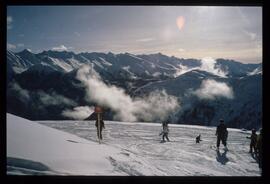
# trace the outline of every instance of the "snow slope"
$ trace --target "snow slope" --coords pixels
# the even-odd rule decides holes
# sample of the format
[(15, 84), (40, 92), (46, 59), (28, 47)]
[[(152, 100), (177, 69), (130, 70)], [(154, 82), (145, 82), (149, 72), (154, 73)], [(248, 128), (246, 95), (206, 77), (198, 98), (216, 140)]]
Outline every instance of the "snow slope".
[[(260, 175), (260, 171), (256, 162), (249, 153), (249, 140), (245, 137), (251, 133), (235, 129), (229, 129), (228, 147), (230, 151), (226, 152), (221, 148), (219, 154), (212, 146), (216, 143), (215, 131), (215, 127), (210, 127), (186, 125), (169, 125), (170, 129), (169, 137), (172, 142), (160, 143), (161, 137), (158, 136), (161, 130), (161, 125), (156, 123), (137, 123), (119, 122), (105, 121), (104, 142), (107, 144), (123, 150), (127, 156), (133, 158), (129, 163), (118, 161), (116, 167), (124, 168), (129, 167), (133, 168), (133, 175), (147, 175), (170, 176), (256, 176)], [(42, 121), (40, 123), (75, 134), (83, 138), (95, 141), (96, 137), (96, 131), (93, 120), (89, 122), (77, 121)], [(200, 134), (203, 141), (199, 144), (195, 144), (195, 137)]]
[(67, 133), (21, 118), (15, 116), (7, 113), (7, 174), (44, 174), (63, 175), (67, 174), (78, 175), (116, 175), (123, 174), (120, 172), (114, 172), (114, 168), (109, 159), (109, 156), (114, 155), (117, 157), (118, 149), (113, 148), (103, 144), (101, 145), (95, 142), (80, 138), (75, 135)]
[[(161, 129), (161, 125), (156, 123), (136, 123), (105, 121), (105, 129), (103, 132), (104, 141), (100, 146), (96, 139), (96, 129), (94, 125), (94, 121), (48, 121), (32, 122), (7, 113), (7, 155), (8, 159), (7, 174), (46, 174), (89, 175), (133, 175), (156, 176), (260, 176), (260, 171), (257, 163), (248, 152), (249, 146), (249, 140), (245, 138), (251, 133), (235, 129), (229, 129), (228, 145), (229, 151), (226, 152), (221, 148), (219, 153), (212, 147), (215, 143), (216, 139), (215, 135), (215, 127), (211, 127), (184, 125), (169, 125), (171, 142), (161, 143), (159, 135)], [(195, 144), (195, 137), (200, 134), (203, 141), (199, 144)]]

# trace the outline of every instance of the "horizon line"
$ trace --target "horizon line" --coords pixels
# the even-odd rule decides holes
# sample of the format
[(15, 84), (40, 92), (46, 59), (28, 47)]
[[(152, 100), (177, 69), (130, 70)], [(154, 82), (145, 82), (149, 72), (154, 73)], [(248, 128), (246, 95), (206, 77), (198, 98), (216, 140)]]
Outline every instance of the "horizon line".
[(215, 60), (222, 59), (237, 62), (243, 64), (262, 64), (262, 61), (258, 62), (259, 63), (249, 62), (251, 63), (246, 62), (242, 62), (238, 60), (227, 58), (214, 58), (210, 56), (204, 57), (199, 59), (197, 58), (180, 58), (176, 56), (172, 55), (172, 56), (167, 55), (160, 52), (144, 54), (135, 54), (130, 52), (126, 52), (114, 53), (110, 51), (103, 51), (105, 52), (97, 51), (89, 51), (77, 52), (69, 50), (52, 50), (52, 49), (40, 51), (40, 52), (35, 53), (30, 49), (27, 48), (23, 49), (21, 51), (15, 52), (9, 49), (5, 49), (8, 51), (17, 54), (22, 52), (26, 50), (27, 51), (31, 53), (37, 55), (35, 54), (40, 54), (44, 52), (49, 52), (49, 51), (61, 53), (62, 52), (73, 53), (77, 55), (85, 53), (90, 53), (88, 54), (95, 53), (104, 54), (108, 54), (110, 53), (114, 55), (129, 54), (136, 56), (145, 55), (156, 55), (158, 54), (163, 55), (170, 58), (184, 59), (187, 60), (191, 59), (198, 60), (203, 60), (205, 58), (209, 57), (214, 59)]

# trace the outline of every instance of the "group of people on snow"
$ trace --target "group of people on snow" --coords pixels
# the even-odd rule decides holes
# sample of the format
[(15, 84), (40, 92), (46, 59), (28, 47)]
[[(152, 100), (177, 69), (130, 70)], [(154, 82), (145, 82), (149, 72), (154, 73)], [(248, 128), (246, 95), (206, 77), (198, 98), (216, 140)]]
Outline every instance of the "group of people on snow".
[[(256, 134), (256, 130), (252, 128), (252, 133), (250, 137), (246, 137), (251, 140), (250, 143), (250, 148), (249, 153), (255, 154), (258, 159), (259, 166), (261, 169), (262, 155), (262, 129), (260, 129), (260, 134), (258, 135)], [(228, 131), (223, 119), (220, 119), (220, 124), (217, 126), (215, 135), (217, 136), (217, 139), (216, 146), (218, 152), (220, 145), (221, 141), (224, 146), (226, 151), (228, 150), (227, 145)], [(103, 119), (102, 112), (97, 112), (101, 109), (96, 108), (98, 109), (95, 109), (96, 121), (95, 125), (97, 128), (97, 135), (100, 140), (102, 140), (102, 130), (106, 128), (105, 127)], [(162, 142), (170, 141), (168, 136), (169, 132), (169, 126), (168, 128), (169, 120), (162, 122), (162, 130), (160, 134), (159, 133), (160, 137), (162, 134)], [(201, 142), (201, 135), (196, 136), (196, 144)]]
[[(260, 134), (258, 135), (256, 134), (256, 130), (254, 129), (252, 129), (252, 133), (250, 137), (248, 137), (246, 138), (251, 139), (250, 144), (250, 148), (249, 153), (255, 154), (255, 155), (258, 160), (259, 166), (261, 169), (262, 159), (262, 129), (260, 129)], [(220, 145), (220, 141), (221, 141), (225, 148), (225, 150), (228, 150), (227, 145), (228, 131), (223, 119), (222, 120), (221, 118), (220, 123), (217, 127), (216, 131), (217, 141), (216, 146), (218, 151)]]

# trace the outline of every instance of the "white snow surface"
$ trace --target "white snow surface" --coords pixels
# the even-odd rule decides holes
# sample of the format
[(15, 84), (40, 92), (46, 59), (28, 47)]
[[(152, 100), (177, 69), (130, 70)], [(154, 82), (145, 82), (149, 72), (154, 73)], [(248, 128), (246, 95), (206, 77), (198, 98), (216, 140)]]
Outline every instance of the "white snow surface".
[(136, 56), (136, 55), (128, 53), (125, 54), (130, 55), (128, 56), (132, 57), (139, 60), (144, 60), (141, 58)]
[(255, 69), (251, 72), (247, 73), (248, 76), (260, 74), (262, 74), (262, 69), (263, 68), (259, 67)]
[(103, 64), (99, 64), (101, 63), (95, 60), (91, 61), (96, 65), (99, 66), (99, 67), (104, 69), (105, 68), (101, 65)]
[[(87, 140), (74, 135), (45, 126), (7, 113), (7, 155), (9, 161), (10, 159), (12, 163), (7, 165), (8, 174), (33, 174), (80, 175), (122, 175), (122, 172), (115, 172), (109, 156), (117, 157), (118, 149), (102, 144), (100, 145), (96, 142)], [(48, 170), (41, 170), (41, 164), (47, 166)], [(35, 161), (41, 163), (40, 165), (33, 166)], [(16, 159), (22, 159), (23, 163), (17, 161)]]
[(69, 62), (73, 69), (76, 68), (78, 68), (83, 65), (80, 61), (77, 60), (72, 57), (72, 58), (66, 60)]
[[(103, 131), (103, 140), (100, 145), (97, 140), (95, 122), (93, 121), (43, 121), (33, 122), (7, 113), (7, 155), (8, 159), (7, 170), (7, 174), (31, 174), (68, 175), (118, 175), (122, 176), (131, 175), (154, 176), (260, 176), (260, 171), (257, 163), (248, 152), (249, 148), (249, 140), (245, 137), (250, 135), (250, 131), (244, 131), (236, 129), (229, 129), (228, 145), (229, 151), (224, 151), (222, 145), (218, 153), (212, 146), (216, 143), (215, 131), (215, 127), (169, 124), (169, 134), (170, 142), (160, 143), (161, 138), (159, 134), (161, 130), (161, 124), (157, 123), (150, 123), (105, 121), (105, 129)], [(195, 143), (195, 137), (201, 133), (202, 142), (198, 144)], [(39, 161), (39, 165), (35, 163)]]
[(73, 67), (64, 61), (65, 60), (49, 57), (48, 57), (53, 63), (54, 65), (58, 66), (64, 70), (64, 71), (69, 72), (73, 70)]
[(108, 66), (112, 66), (112, 64), (104, 59), (105, 58), (100, 57), (99, 58), (103, 64)]

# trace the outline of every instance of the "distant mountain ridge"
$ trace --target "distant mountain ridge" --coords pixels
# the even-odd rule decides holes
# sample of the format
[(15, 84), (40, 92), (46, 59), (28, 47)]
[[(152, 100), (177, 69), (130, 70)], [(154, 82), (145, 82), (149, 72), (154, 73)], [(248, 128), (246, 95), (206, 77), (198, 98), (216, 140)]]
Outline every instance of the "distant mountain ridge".
[[(40, 53), (35, 54), (26, 49), (18, 53), (14, 53), (11, 51), (7, 51), (7, 55), (8, 63), (14, 71), (16, 73), (20, 73), (23, 71), (36, 64), (46, 63), (57, 69), (58, 71), (65, 72), (69, 72), (79, 67), (84, 64), (93, 64), (96, 71), (104, 70), (117, 71), (121, 70), (122, 72), (129, 73), (133, 73), (136, 77), (145, 76), (159, 75), (168, 76), (172, 76), (171, 72), (175, 72), (176, 70), (180, 70), (184, 67), (193, 68), (201, 66), (201, 60), (195, 59), (180, 59), (173, 56), (171, 57), (161, 54), (161, 53), (145, 55), (134, 55), (129, 53), (119, 54), (114, 54), (110, 52), (106, 54), (104, 53), (96, 53), (98, 52), (87, 53), (87, 52), (76, 54), (74, 52), (60, 51), (44, 51)], [(232, 60), (218, 59), (216, 61), (216, 66), (220, 66), (224, 70), (229, 70), (229, 75), (237, 75), (241, 76), (246, 74), (248, 72), (253, 72), (256, 68), (261, 67), (261, 64), (244, 64)], [(20, 67), (20, 70), (16, 69)]]
[[(61, 51), (45, 51), (35, 54), (27, 50), (17, 53), (8, 50), (7, 53), (7, 111), (23, 117), (35, 120), (50, 119), (67, 119), (60, 114), (67, 107), (71, 108), (84, 105), (92, 105), (84, 99), (85, 93), (84, 89), (76, 78), (77, 70), (84, 65), (89, 65), (98, 73), (106, 84), (114, 85), (123, 89), (132, 97), (141, 96), (147, 94), (156, 89), (160, 90), (164, 89), (169, 94), (178, 97), (184, 105), (181, 111), (174, 115), (174, 122), (179, 123), (214, 125), (222, 115), (226, 119), (229, 126), (241, 128), (261, 127), (262, 101), (262, 64), (245, 64), (231, 60), (222, 59), (210, 60), (186, 59), (166, 56), (160, 53), (154, 54), (147, 54), (136, 55), (128, 53), (117, 54), (109, 53), (86, 52), (77, 54), (73, 52)], [(203, 81), (208, 79), (212, 79), (218, 82), (223, 82), (231, 86), (235, 94), (235, 98), (231, 100), (219, 98), (211, 101), (207, 100), (200, 100), (193, 95), (189, 95), (189, 91), (199, 89)], [(54, 103), (45, 102), (44, 99), (50, 99), (50, 97), (54, 98), (65, 99), (64, 102)], [(69, 104), (68, 100), (73, 100)], [(113, 115), (109, 112), (109, 117)], [(46, 94), (46, 98), (43, 95)]]

